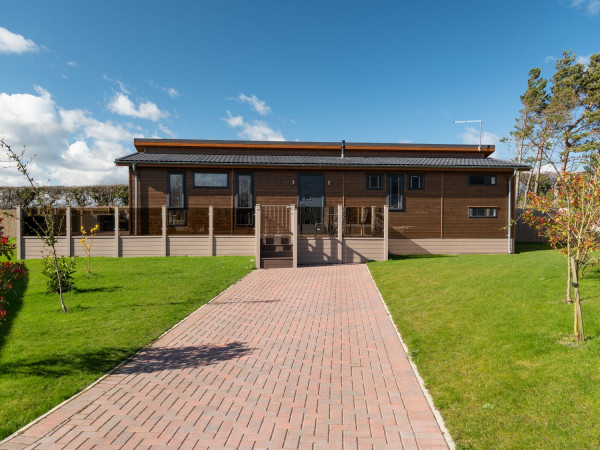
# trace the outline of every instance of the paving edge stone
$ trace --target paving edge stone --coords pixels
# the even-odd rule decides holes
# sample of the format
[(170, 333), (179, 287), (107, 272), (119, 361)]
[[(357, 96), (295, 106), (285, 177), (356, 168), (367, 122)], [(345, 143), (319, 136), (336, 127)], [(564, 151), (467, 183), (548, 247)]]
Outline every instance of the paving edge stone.
[(420, 375), (419, 371), (410, 354), (409, 350), (402, 337), (385, 302), (367, 264), (367, 269), (381, 301), (385, 309), (389, 319), (393, 326), (404, 350), (421, 389), (432, 411), (440, 429), (449, 448), (453, 450), (456, 448), (455, 444), (446, 426), (439, 410), (435, 407), (433, 399), (431, 395), (425, 386), (424, 381)]
[[(28, 429), (33, 426), (64, 405), (70, 402), (85, 393), (133, 359), (139, 354), (150, 347), (170, 332), (178, 327), (190, 317), (198, 313), (203, 308), (221, 296), (251, 274), (257, 269), (252, 270), (204, 304), (189, 314), (142, 348), (110, 370), (82, 390), (78, 392), (16, 431), (2, 440), (0, 440), (0, 446), (23, 433)], [(61, 426), (63, 422), (57, 426)]]

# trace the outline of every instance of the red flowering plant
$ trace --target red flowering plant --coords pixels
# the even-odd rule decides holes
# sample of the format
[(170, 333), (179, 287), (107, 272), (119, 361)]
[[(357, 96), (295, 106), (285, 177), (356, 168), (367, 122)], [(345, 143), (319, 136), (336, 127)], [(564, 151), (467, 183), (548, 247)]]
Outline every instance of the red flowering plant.
[(20, 263), (11, 262), (15, 249), (15, 245), (9, 242), (9, 239), (3, 235), (3, 231), (4, 227), (2, 225), (4, 218), (0, 215), (0, 260), (2, 260), (0, 263), (0, 324), (6, 320), (7, 312), (5, 307), (7, 302), (6, 296), (13, 291), (13, 283), (18, 279), (25, 275), (25, 268), (24, 264)]
[(576, 340), (581, 342), (585, 340), (581, 310), (579, 283), (580, 278), (584, 275), (586, 269), (598, 261), (593, 257), (593, 253), (599, 249), (598, 238), (600, 230), (600, 167), (596, 166), (591, 173), (574, 173), (566, 172), (561, 175), (554, 192), (555, 198), (551, 199), (544, 195), (529, 194), (530, 208), (525, 210), (521, 216), (523, 220), (538, 231), (539, 235), (545, 237), (551, 246), (567, 256), (568, 266), (567, 298), (570, 300), (571, 286), (574, 290), (574, 333)]

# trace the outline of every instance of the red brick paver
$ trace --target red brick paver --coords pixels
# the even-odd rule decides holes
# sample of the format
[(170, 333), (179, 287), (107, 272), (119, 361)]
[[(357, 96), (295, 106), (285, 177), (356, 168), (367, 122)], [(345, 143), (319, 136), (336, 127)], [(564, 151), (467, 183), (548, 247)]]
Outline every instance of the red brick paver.
[(117, 371), (4, 444), (0, 448), (92, 448), (146, 448), (154, 446), (192, 448), (311, 448), (375, 449), (380, 448), (448, 448), (446, 443), (365, 265), (339, 265), (335, 266), (255, 271), (184, 321)]

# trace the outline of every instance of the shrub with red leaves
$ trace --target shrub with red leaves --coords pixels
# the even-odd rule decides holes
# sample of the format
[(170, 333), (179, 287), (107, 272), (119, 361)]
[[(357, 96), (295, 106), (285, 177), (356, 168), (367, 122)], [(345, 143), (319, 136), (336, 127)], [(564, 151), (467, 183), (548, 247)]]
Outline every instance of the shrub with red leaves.
[(3, 229), (2, 225), (3, 217), (0, 216), (0, 258), (9, 260), (7, 261), (0, 262), (0, 324), (6, 320), (7, 312), (5, 307), (7, 302), (7, 295), (13, 291), (14, 282), (18, 279), (25, 276), (25, 266), (21, 263), (16, 263), (11, 261), (14, 255), (15, 245), (10, 243), (8, 238), (3, 235)]

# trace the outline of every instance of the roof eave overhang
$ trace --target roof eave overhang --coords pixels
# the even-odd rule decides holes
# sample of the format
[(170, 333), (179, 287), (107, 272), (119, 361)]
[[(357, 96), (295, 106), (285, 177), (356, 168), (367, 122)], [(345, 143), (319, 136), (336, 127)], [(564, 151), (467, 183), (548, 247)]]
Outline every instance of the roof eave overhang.
[(399, 169), (450, 169), (488, 170), (508, 170), (527, 171), (532, 169), (526, 166), (481, 166), (459, 165), (447, 166), (441, 165), (437, 166), (425, 165), (347, 165), (284, 163), (277, 164), (261, 163), (246, 164), (234, 163), (226, 163), (222, 162), (216, 163), (205, 162), (201, 163), (179, 162), (153, 162), (149, 161), (121, 162), (116, 159), (115, 164), (118, 166), (130, 166), (135, 163), (136, 167), (153, 166), (178, 166), (199, 167), (208, 166), (216, 168), (249, 167), (274, 168), (290, 167), (311, 169), (316, 168), (343, 169), (369, 169), (376, 168)]

